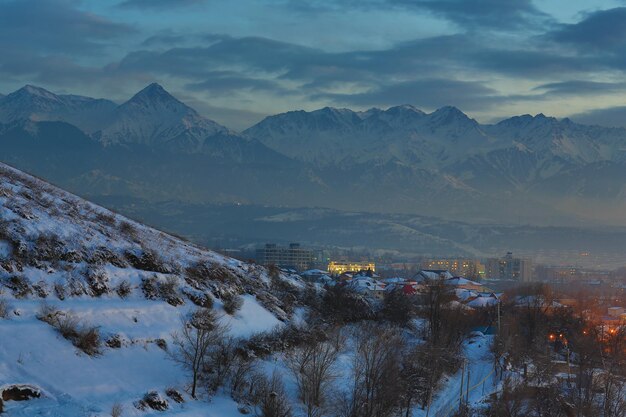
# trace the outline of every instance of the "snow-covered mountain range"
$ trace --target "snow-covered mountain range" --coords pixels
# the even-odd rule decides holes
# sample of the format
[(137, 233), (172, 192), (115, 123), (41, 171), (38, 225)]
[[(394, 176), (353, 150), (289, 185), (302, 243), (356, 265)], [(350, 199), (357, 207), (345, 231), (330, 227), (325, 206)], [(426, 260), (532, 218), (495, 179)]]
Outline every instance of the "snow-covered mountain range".
[[(109, 101), (57, 94), (29, 85), (0, 99), (0, 141), (6, 150), (3, 160), (53, 180), (75, 191), (99, 195), (128, 189), (144, 198), (170, 198), (195, 201), (331, 207), (337, 209), (424, 214), (471, 221), (505, 221), (512, 216), (522, 221), (569, 224), (587, 220), (602, 224), (625, 223), (618, 209), (608, 213), (606, 207), (626, 207), (626, 184), (621, 179), (626, 171), (626, 129), (582, 125), (568, 119), (559, 120), (542, 114), (517, 116), (494, 124), (481, 124), (451, 105), (428, 113), (409, 105), (363, 111), (327, 107), (316, 111), (296, 111), (270, 116), (240, 134), (202, 116), (156, 84), (150, 85), (119, 106)], [(80, 156), (71, 142), (86, 149)]]

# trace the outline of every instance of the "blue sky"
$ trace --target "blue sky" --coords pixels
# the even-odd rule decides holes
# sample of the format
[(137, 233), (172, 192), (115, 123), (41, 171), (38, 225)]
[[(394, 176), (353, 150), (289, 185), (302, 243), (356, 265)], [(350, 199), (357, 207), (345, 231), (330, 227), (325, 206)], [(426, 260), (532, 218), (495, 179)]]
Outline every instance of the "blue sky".
[(0, 0), (0, 92), (7, 94), (27, 83), (62, 92), (109, 98), (121, 102), (150, 82), (157, 82), (208, 117), (236, 129), (245, 128), (266, 115), (294, 109), (310, 110), (328, 105), (360, 109), (410, 103), (427, 111), (452, 104), (485, 123), (519, 113), (543, 113), (562, 117), (574, 115), (575, 120), (613, 125), (626, 124), (626, 1), (532, 0), (205, 0)]

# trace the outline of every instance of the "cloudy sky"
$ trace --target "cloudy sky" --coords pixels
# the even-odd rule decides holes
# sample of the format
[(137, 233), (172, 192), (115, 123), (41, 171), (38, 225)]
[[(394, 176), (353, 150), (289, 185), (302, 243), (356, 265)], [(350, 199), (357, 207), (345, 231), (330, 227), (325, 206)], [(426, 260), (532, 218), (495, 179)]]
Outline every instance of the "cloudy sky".
[(360, 109), (410, 103), (427, 111), (453, 104), (480, 121), (489, 122), (514, 114), (543, 113), (561, 117), (574, 115), (575, 120), (612, 125), (626, 125), (626, 0), (132, 0), (0, 0), (0, 92), (6, 94), (28, 83), (55, 91), (110, 98), (121, 103), (149, 82), (157, 82), (208, 117), (238, 130), (247, 127), (269, 114), (295, 109), (313, 110), (327, 105)]

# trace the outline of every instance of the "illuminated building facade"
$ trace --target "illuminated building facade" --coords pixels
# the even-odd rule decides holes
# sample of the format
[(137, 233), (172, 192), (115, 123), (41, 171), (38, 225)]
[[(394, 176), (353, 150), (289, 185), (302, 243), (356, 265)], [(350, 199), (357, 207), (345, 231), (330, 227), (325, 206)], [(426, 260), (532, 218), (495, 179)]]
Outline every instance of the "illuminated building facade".
[(328, 265), (328, 270), (330, 274), (335, 275), (340, 275), (347, 272), (354, 272), (365, 271), (369, 270), (375, 273), (375, 263), (371, 262), (341, 262), (331, 261)]
[(483, 277), (485, 273), (485, 266), (478, 260), (458, 258), (447, 258), (443, 259), (430, 259), (422, 262), (422, 269), (431, 270), (447, 270), (456, 276), (461, 276), (475, 279)]

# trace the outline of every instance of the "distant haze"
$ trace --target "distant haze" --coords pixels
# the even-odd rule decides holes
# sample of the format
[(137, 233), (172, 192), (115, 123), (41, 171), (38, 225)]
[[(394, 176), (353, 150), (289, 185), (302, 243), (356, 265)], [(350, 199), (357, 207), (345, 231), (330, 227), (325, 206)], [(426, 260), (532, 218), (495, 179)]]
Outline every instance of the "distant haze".
[(173, 232), (184, 234), (203, 244), (230, 242), (246, 246), (272, 240), (295, 240), (311, 245), (348, 247), (411, 254), (494, 256), (510, 250), (541, 259), (603, 267), (620, 265), (626, 224), (626, 129), (586, 125), (541, 114), (515, 116), (494, 124), (481, 124), (456, 107), (445, 106), (428, 113), (408, 104), (364, 111), (327, 107), (312, 111), (292, 111), (271, 116), (240, 133), (206, 118), (155, 82), (151, 83), (121, 103), (69, 94), (59, 95), (29, 84), (0, 99), (0, 143), (3, 161), (47, 179), (74, 192)]

